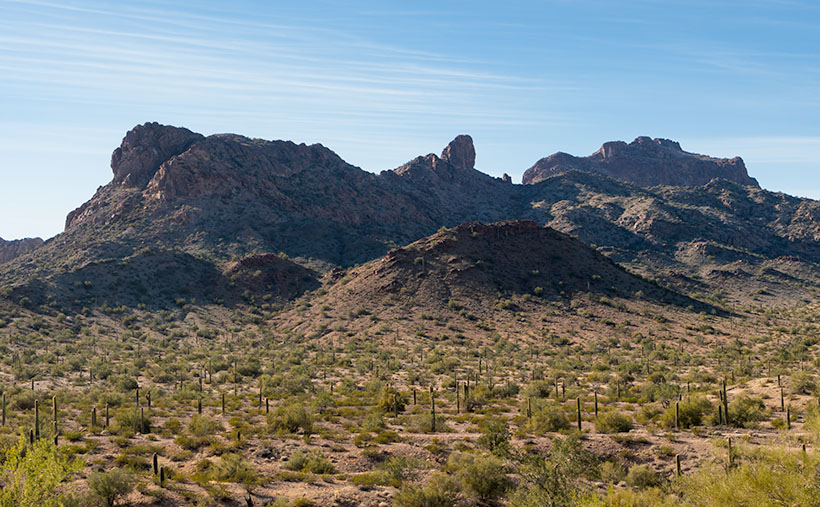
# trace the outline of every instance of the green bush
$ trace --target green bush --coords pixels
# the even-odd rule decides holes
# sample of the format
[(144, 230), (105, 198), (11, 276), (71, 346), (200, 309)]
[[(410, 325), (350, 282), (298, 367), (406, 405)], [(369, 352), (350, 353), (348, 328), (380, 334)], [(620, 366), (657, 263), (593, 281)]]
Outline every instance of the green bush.
[(504, 456), (508, 454), (510, 449), (510, 431), (509, 426), (506, 420), (498, 418), (486, 420), (482, 426), (482, 434), (478, 440), (478, 444), (498, 456)]
[[(697, 395), (682, 401), (678, 402), (679, 420), (679, 428), (686, 429), (699, 426), (703, 423), (704, 416), (713, 412), (713, 405), (703, 395)], [(675, 406), (673, 402), (664, 412), (660, 423), (664, 428), (671, 429), (675, 427)]]
[(569, 506), (574, 505), (582, 485), (581, 479), (596, 480), (600, 477), (598, 459), (596, 455), (583, 449), (577, 437), (573, 436), (564, 439), (556, 438), (552, 439), (552, 448), (548, 456), (540, 452), (525, 455), (517, 470), (521, 478), (518, 486), (511, 496), (510, 503), (513, 507), (529, 507), (538, 505)]
[(306, 453), (301, 450), (296, 450), (290, 457), (284, 468), (294, 471), (307, 472), (318, 474), (327, 474), (336, 472), (333, 464), (328, 458), (318, 451), (313, 451)]
[(199, 437), (208, 436), (212, 436), (219, 432), (224, 431), (223, 425), (217, 420), (209, 416), (196, 414), (192, 417), (188, 424), (189, 431), (195, 436)]
[(129, 474), (118, 468), (105, 472), (95, 472), (90, 475), (88, 479), (88, 485), (92, 492), (104, 502), (107, 507), (113, 507), (118, 499), (127, 495), (133, 488), (134, 478)]
[(729, 420), (732, 425), (746, 427), (752, 427), (758, 422), (764, 420), (768, 417), (768, 412), (763, 401), (760, 397), (752, 396), (745, 394), (741, 394), (729, 403)]
[(460, 484), (458, 480), (448, 475), (441, 473), (436, 473), (422, 485), (407, 484), (394, 497), (394, 507), (451, 507), (457, 503), (460, 495)]
[(221, 456), (220, 460), (213, 465), (211, 474), (214, 479), (220, 481), (237, 483), (242, 485), (247, 489), (257, 484), (259, 479), (255, 466), (239, 454), (228, 453)]
[(378, 409), (386, 413), (392, 413), (397, 414), (403, 411), (407, 402), (405, 394), (404, 395), (392, 386), (388, 385), (383, 387), (381, 393), (377, 406)]
[(445, 469), (454, 473), (464, 486), (466, 491), (470, 492), (483, 502), (487, 502), (500, 496), (506, 491), (508, 484), (505, 463), (498, 458), (490, 454), (477, 454), (456, 452), (450, 456)]
[(630, 467), (625, 480), (629, 486), (641, 489), (656, 486), (660, 483), (660, 478), (653, 468), (648, 465), (635, 465)]
[(804, 394), (809, 395), (814, 393), (817, 389), (817, 385), (815, 376), (804, 372), (799, 372), (791, 376), (790, 386), (792, 394)]
[(302, 405), (296, 404), (278, 408), (275, 413), (268, 416), (268, 425), (271, 430), (278, 433), (295, 433), (301, 428), (306, 435), (312, 434), (314, 418), (312, 414)]
[[(132, 432), (150, 433), (152, 428), (152, 421), (150, 415), (144, 411), (142, 417), (139, 409), (137, 409), (133, 408), (124, 408), (117, 411), (114, 417), (116, 423), (118, 427), (116, 431), (123, 432)], [(140, 422), (143, 425), (140, 427)]]
[(627, 432), (631, 430), (633, 425), (633, 422), (631, 417), (618, 411), (613, 410), (601, 413), (595, 422), (596, 431), (603, 433), (616, 433)]
[(535, 410), (529, 422), (529, 426), (532, 431), (538, 434), (543, 434), (549, 432), (554, 432), (570, 429), (570, 422), (560, 406), (552, 403), (548, 403)]
[(0, 506), (24, 506), (55, 507), (63, 504), (69, 498), (59, 490), (61, 484), (82, 468), (83, 464), (79, 459), (72, 460), (60, 453), (50, 440), (44, 439), (39, 441), (32, 447), (28, 446), (25, 437), (21, 436), (15, 445), (5, 450), (0, 476), (3, 486), (0, 490)]

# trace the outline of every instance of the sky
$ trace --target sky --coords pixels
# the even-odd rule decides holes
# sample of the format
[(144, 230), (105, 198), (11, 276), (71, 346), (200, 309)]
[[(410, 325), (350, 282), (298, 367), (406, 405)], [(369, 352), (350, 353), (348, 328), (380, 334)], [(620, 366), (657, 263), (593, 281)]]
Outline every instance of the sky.
[(722, 157), (743, 156), (750, 174), (765, 188), (820, 199), (820, 2), (809, 0), (660, 0), (426, 1), (159, 1), (0, 0), (0, 238), (51, 237), (62, 230), (66, 214), (111, 180), (110, 155), (131, 127), (149, 121), (186, 127), (204, 134), (231, 132), (259, 138), (324, 144), (353, 165), (375, 172), (396, 167), (418, 155), (437, 153), (457, 134), (471, 134), (477, 147), (476, 168), (493, 175), (510, 174), (516, 182), (537, 159), (558, 151), (587, 156), (608, 140), (631, 140), (641, 135), (679, 140), (685, 150)]

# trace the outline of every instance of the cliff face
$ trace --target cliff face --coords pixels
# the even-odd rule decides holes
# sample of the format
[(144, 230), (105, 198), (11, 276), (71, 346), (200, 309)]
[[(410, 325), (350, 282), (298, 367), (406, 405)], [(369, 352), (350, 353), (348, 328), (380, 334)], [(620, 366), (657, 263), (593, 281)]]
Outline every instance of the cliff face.
[(744, 162), (740, 157), (728, 159), (715, 158), (683, 151), (677, 142), (664, 139), (652, 139), (648, 137), (639, 137), (629, 144), (619, 141), (606, 143), (595, 153), (587, 157), (577, 157), (560, 152), (541, 159), (525, 172), (522, 180), (524, 184), (532, 184), (573, 169), (599, 173), (611, 178), (645, 187), (661, 185), (674, 186), (702, 186), (717, 178), (725, 179), (743, 185), (758, 187), (757, 181), (748, 175)]

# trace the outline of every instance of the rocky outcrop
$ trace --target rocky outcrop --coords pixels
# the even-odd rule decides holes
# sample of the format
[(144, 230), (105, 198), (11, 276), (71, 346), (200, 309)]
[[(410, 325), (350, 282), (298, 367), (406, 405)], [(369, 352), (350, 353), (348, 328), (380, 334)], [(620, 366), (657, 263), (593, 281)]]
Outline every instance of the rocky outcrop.
[(0, 238), (0, 263), (7, 262), (36, 248), (42, 245), (45, 242), (40, 238), (27, 238), (16, 240), (7, 241)]
[(522, 180), (524, 184), (533, 184), (558, 174), (573, 170), (596, 172), (618, 180), (646, 187), (659, 185), (680, 186), (702, 186), (719, 177), (743, 185), (758, 187), (757, 181), (749, 176), (743, 160), (739, 157), (729, 159), (715, 158), (683, 151), (679, 143), (665, 139), (652, 139), (648, 137), (639, 137), (629, 144), (619, 141), (606, 143), (595, 153), (587, 157), (577, 157), (560, 152), (541, 159), (525, 172)]
[(188, 149), (194, 142), (204, 139), (202, 135), (194, 133), (187, 129), (162, 125), (154, 122), (137, 126), (127, 133), (120, 146), (112, 154), (111, 165), (114, 175), (113, 183), (134, 187), (141, 186), (150, 179), (159, 168), (162, 163)]
[(449, 163), (456, 169), (465, 170), (474, 168), (476, 155), (472, 138), (468, 135), (459, 135), (447, 145), (443, 150), (440, 158)]

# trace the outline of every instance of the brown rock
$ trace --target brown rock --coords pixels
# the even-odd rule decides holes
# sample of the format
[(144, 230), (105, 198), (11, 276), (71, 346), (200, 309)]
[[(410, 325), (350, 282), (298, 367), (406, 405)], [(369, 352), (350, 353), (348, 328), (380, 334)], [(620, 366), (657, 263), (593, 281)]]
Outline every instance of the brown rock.
[(455, 168), (464, 170), (469, 169), (473, 169), (475, 164), (475, 151), (472, 138), (468, 135), (459, 135), (444, 148), (441, 155), (441, 159), (450, 163)]
[(599, 173), (612, 178), (646, 187), (659, 185), (682, 186), (697, 186), (704, 185), (716, 178), (721, 178), (741, 184), (758, 187), (757, 181), (749, 176), (743, 161), (740, 157), (729, 159), (715, 158), (683, 151), (679, 143), (665, 139), (653, 139), (645, 137), (639, 137), (629, 144), (621, 141), (607, 142), (596, 152), (588, 157), (577, 157), (560, 152), (541, 159), (524, 173), (523, 184), (536, 183), (552, 176), (572, 170), (579, 170)]
[(7, 262), (36, 248), (42, 245), (45, 242), (40, 238), (27, 238), (16, 240), (7, 241), (0, 238), (0, 263)]
[(120, 147), (113, 152), (111, 160), (111, 167), (114, 173), (114, 182), (125, 186), (136, 187), (144, 185), (153, 175), (162, 163), (186, 150), (196, 141), (203, 139), (202, 135), (194, 133), (187, 129), (163, 125), (153, 122), (137, 126), (128, 132), (124, 138)]

